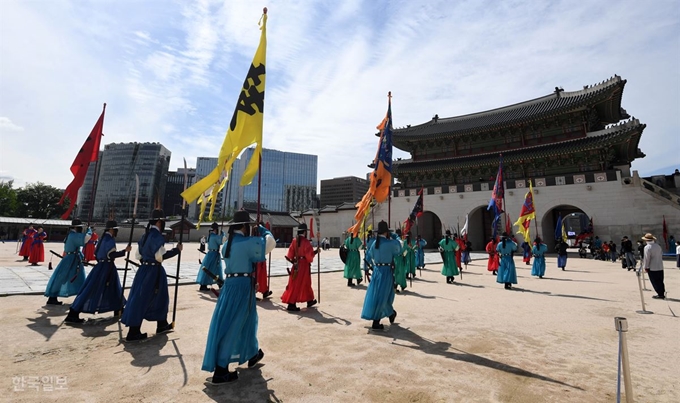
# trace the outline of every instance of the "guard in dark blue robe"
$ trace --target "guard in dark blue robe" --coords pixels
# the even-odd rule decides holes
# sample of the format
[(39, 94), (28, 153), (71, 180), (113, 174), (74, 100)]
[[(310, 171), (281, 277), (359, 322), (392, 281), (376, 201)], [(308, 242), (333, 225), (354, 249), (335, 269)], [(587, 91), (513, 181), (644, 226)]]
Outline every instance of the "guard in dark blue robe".
[(78, 219), (73, 219), (69, 233), (64, 241), (64, 256), (58, 264), (49, 280), (44, 295), (48, 298), (47, 305), (62, 305), (62, 302), (58, 301), (56, 297), (66, 297), (74, 295), (78, 293), (85, 281), (84, 267), (82, 262), (83, 258), (81, 249), (89, 239), (91, 235), (89, 231), (84, 234), (82, 221)]
[(138, 242), (137, 258), (142, 262), (136, 273), (131, 287), (127, 304), (120, 321), (130, 328), (125, 341), (139, 341), (147, 338), (147, 333), (141, 333), (141, 325), (144, 320), (157, 322), (156, 334), (166, 333), (172, 330), (172, 324), (168, 323), (167, 319), (169, 304), (169, 299), (167, 275), (161, 262), (177, 255), (182, 249), (182, 244), (178, 244), (176, 248), (165, 252), (163, 231), (165, 227), (165, 217), (162, 210), (154, 210), (145, 233)]
[(124, 303), (120, 281), (114, 260), (125, 255), (131, 249), (130, 245), (120, 251), (116, 251), (116, 243), (115, 239), (118, 233), (118, 226), (116, 221), (107, 221), (105, 230), (94, 251), (97, 263), (90, 272), (72, 305), (65, 322), (73, 324), (83, 323), (85, 319), (79, 318), (80, 312), (91, 314), (115, 311), (114, 316), (118, 316)]

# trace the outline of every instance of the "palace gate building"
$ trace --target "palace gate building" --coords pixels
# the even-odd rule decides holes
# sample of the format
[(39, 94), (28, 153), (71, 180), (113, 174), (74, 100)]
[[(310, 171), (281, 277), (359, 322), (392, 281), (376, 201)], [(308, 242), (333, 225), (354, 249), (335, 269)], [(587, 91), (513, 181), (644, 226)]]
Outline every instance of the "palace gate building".
[[(516, 221), (530, 180), (533, 184), (538, 232), (552, 250), (555, 224), (559, 213), (567, 220), (568, 230), (579, 234), (590, 217), (594, 224), (594, 234), (605, 240), (612, 239), (618, 243), (623, 235), (635, 238), (651, 231), (660, 239), (663, 216), (672, 234), (675, 229), (680, 235), (680, 199), (676, 189), (670, 191), (639, 177), (636, 171), (631, 172), (631, 162), (646, 155), (637, 147), (647, 125), (631, 117), (621, 105), (626, 80), (616, 75), (606, 81), (569, 92), (559, 88), (549, 95), (496, 109), (462, 116), (441, 118), (436, 115), (428, 122), (394, 129), (393, 146), (412, 154), (410, 159), (394, 160), (393, 173), (397, 181), (393, 188), (390, 208), (391, 228), (404, 221), (413, 207), (420, 189), (424, 192), (424, 213), (419, 220), (417, 230), (432, 247), (448, 228), (455, 232), (469, 216), (469, 237), (475, 251), (481, 251), (491, 235), (492, 212), (486, 211), (502, 154), (506, 202), (504, 206), (512, 222)], [(321, 216), (322, 229), (328, 237), (347, 228), (354, 210), (334, 211), (335, 216), (345, 213), (341, 219)], [(374, 220), (387, 219), (387, 205), (376, 210)], [(324, 228), (324, 221), (343, 225)], [(531, 223), (531, 236), (536, 237), (536, 224)]]

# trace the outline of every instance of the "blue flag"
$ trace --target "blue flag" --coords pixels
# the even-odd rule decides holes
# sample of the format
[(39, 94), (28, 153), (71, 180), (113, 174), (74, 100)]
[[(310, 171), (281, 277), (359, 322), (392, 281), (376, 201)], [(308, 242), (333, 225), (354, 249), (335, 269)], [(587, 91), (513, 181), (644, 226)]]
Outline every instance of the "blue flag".
[(557, 240), (562, 239), (562, 231), (563, 221), (560, 213), (558, 217), (557, 224), (556, 222), (555, 235), (554, 233), (555, 238), (553, 239)]
[(487, 209), (488, 210), (493, 209), (495, 216), (500, 215), (503, 211), (504, 186), (503, 181), (502, 160), (502, 156), (501, 154), (500, 159), (499, 167), (492, 193)]

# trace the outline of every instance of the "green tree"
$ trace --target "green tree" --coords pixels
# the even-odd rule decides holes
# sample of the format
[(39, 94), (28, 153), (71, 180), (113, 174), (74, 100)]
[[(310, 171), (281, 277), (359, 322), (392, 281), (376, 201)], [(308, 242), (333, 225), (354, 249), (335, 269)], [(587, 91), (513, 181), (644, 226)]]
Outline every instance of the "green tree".
[(17, 207), (17, 190), (13, 189), (13, 180), (7, 181), (9, 182), (0, 181), (0, 216), (10, 217), (15, 216)]
[(64, 191), (51, 186), (38, 182), (34, 184), (28, 184), (24, 187), (17, 190), (17, 198), (18, 204), (17, 211), (17, 215), (21, 217), (44, 218), (44, 219), (55, 218), (59, 218), (67, 209), (70, 202), (67, 197), (61, 206), (58, 203)]

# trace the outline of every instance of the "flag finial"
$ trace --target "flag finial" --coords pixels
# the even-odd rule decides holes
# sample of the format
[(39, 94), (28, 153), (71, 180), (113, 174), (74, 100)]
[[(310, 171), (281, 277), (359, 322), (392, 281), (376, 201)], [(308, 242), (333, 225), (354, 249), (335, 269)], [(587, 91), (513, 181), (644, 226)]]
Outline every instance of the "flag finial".
[(268, 7), (264, 7), (263, 10), (263, 14), (267, 14), (268, 9), (266, 8)]

